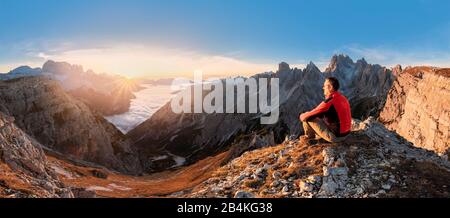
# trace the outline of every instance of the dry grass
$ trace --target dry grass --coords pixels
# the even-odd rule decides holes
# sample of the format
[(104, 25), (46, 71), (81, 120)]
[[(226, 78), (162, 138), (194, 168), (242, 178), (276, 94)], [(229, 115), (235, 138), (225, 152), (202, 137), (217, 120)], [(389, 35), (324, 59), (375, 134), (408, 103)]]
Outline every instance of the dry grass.
[(227, 153), (225, 152), (218, 155), (204, 159), (192, 165), (175, 170), (166, 172), (158, 173), (140, 177), (123, 175), (106, 171), (102, 171), (107, 174), (107, 179), (98, 178), (91, 174), (94, 168), (76, 166), (50, 156), (48, 158), (51, 163), (62, 168), (73, 176), (68, 177), (61, 174), (58, 175), (63, 182), (70, 186), (96, 189), (97, 196), (102, 197), (122, 198), (127, 197), (163, 197), (169, 194), (180, 191), (192, 188), (210, 177), (211, 173), (220, 166)]
[[(42, 195), (42, 190), (33, 186), (25, 181), (19, 177), (17, 172), (12, 171), (9, 167), (9, 166), (4, 163), (0, 163), (0, 198), (3, 198), (14, 197), (9, 195), (7, 189), (11, 190), (16, 193), (20, 193), (24, 196), (29, 196), (34, 195), (38, 196)], [(22, 175), (23, 177), (27, 177), (28, 176)]]
[(450, 77), (450, 68), (439, 68), (427, 66), (416, 66), (418, 67), (413, 67), (405, 69), (404, 72), (412, 75), (415, 76), (419, 75), (421, 73), (433, 73), (446, 77)]

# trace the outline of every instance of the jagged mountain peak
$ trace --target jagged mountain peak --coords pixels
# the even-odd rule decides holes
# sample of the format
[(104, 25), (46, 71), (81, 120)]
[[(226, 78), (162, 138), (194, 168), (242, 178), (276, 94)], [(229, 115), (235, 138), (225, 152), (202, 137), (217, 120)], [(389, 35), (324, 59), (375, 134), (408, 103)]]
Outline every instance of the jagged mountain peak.
[(280, 62), (282, 63), (279, 63), (278, 71), (281, 72), (286, 71), (290, 71), (291, 69), (288, 63), (284, 62)]
[(84, 71), (83, 66), (79, 65), (71, 64), (67, 62), (58, 62), (51, 60), (46, 61), (41, 69), (45, 72), (58, 74), (61, 73), (65, 74), (70, 73), (84, 73)]
[(309, 73), (320, 73), (321, 75), (321, 72), (319, 68), (318, 68), (311, 60), (305, 68), (304, 67), (304, 72)]
[(356, 64), (367, 65), (368, 64), (364, 57), (362, 58), (358, 60), (357, 60)]
[(399, 64), (398, 64), (391, 69), (394, 75), (397, 76), (403, 71), (402, 66)]
[(334, 72), (343, 67), (346, 68), (347, 68), (354, 65), (355, 64), (351, 58), (347, 55), (343, 54), (339, 54), (339, 55), (336, 54), (331, 58), (330, 63), (326, 69), (325, 72)]

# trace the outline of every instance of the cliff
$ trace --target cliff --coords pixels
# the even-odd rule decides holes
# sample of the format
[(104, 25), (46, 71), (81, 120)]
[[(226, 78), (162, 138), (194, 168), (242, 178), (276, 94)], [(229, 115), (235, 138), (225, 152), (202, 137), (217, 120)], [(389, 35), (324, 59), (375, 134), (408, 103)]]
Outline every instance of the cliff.
[(448, 156), (449, 150), (450, 100), (450, 69), (445, 69), (429, 67), (410, 67), (401, 72), (397, 78), (388, 94), (385, 106), (381, 112), (379, 120), (389, 129), (393, 130), (416, 146), (430, 150), (442, 155)]

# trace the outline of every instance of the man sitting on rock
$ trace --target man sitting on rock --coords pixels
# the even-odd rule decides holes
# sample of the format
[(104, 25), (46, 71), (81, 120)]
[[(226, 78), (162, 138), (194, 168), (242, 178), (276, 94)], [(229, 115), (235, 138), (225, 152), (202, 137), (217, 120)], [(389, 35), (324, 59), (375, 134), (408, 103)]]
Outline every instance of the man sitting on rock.
[(339, 86), (339, 82), (335, 77), (330, 77), (325, 80), (323, 87), (325, 98), (326, 99), (311, 111), (300, 114), (299, 118), (303, 123), (305, 134), (302, 138), (308, 140), (312, 140), (314, 139), (319, 140), (320, 138), (333, 143), (343, 141), (350, 132), (351, 128), (351, 114), (350, 105), (346, 97), (339, 92), (338, 93)]

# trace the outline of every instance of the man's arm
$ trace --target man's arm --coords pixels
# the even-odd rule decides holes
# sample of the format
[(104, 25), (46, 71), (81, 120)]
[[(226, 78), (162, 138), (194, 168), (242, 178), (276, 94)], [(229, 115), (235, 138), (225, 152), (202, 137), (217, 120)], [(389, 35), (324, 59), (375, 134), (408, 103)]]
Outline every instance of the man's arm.
[(310, 117), (323, 113), (328, 111), (332, 104), (331, 99), (326, 99), (328, 100), (324, 101), (315, 108), (312, 110), (308, 112), (302, 113), (299, 118), (303, 122), (309, 118)]

